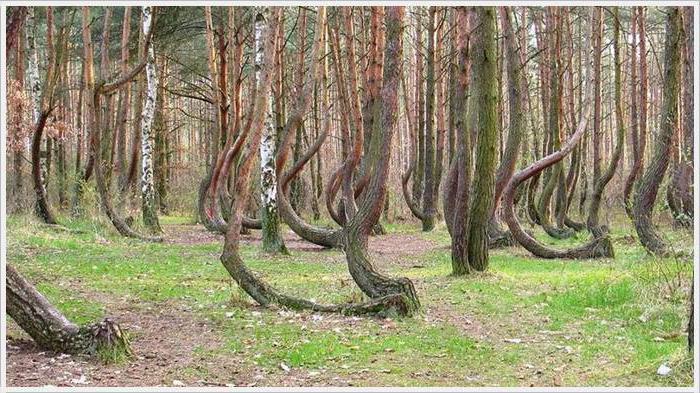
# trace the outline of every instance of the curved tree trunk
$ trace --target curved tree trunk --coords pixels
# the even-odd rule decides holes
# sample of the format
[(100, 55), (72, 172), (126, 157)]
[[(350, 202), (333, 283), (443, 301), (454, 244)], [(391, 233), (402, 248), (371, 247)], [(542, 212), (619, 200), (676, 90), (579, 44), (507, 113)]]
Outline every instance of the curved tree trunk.
[[(298, 162), (292, 165), (291, 169), (281, 176), (281, 191), (278, 196), (278, 204), (280, 215), (286, 224), (298, 235), (305, 240), (324, 247), (333, 248), (341, 245), (342, 237), (342, 230), (338, 229), (316, 227), (308, 223), (294, 211), (286, 195), (289, 182), (300, 172), (303, 167), (319, 150), (330, 132), (331, 121), (330, 112), (330, 105), (328, 97), (327, 81), (328, 71), (327, 41), (325, 37), (326, 24), (325, 19), (318, 21), (315, 40), (318, 46), (317, 53), (322, 60), (318, 63), (316, 83), (321, 85), (322, 90), (321, 95), (321, 107), (326, 115), (322, 125), (322, 130), (314, 143), (301, 158)], [(286, 155), (278, 153), (277, 162), (278, 168), (284, 168)], [(307, 88), (312, 84), (309, 80)]]
[(81, 327), (71, 322), (58, 310), (30, 283), (9, 263), (6, 267), (6, 288), (7, 292), (6, 309), (8, 314), (36, 343), (42, 349), (75, 354), (94, 354), (99, 350), (107, 348), (118, 348), (130, 355), (129, 342), (117, 323), (109, 318), (97, 323)]
[(423, 32), (422, 11), (419, 7), (415, 15), (416, 19), (415, 40), (415, 98), (414, 103), (417, 116), (416, 126), (417, 144), (416, 167), (415, 169), (412, 189), (413, 193), (413, 199), (417, 205), (421, 205), (424, 184), (425, 146), (424, 128), (425, 126), (425, 94), (423, 70), (424, 66), (423, 59)]
[(520, 62), (520, 49), (516, 43), (516, 37), (511, 23), (509, 9), (501, 6), (499, 10), (505, 39), (507, 82), (509, 97), (509, 123), (508, 136), (499, 167), (497, 168), (494, 196), (494, 206), (489, 225), (489, 242), (494, 246), (508, 246), (513, 244), (510, 234), (502, 229), (498, 217), (498, 209), (503, 189), (514, 172), (519, 156), (523, 131), (525, 124), (524, 98), (523, 94), (526, 90), (524, 76), (526, 72), (525, 65)]
[[(238, 196), (233, 203), (231, 220), (225, 238), (224, 250), (221, 257), (222, 263), (229, 273), (246, 292), (261, 305), (267, 306), (273, 303), (293, 309), (308, 309), (327, 312), (339, 312), (347, 314), (384, 313), (393, 311), (404, 315), (409, 312), (401, 294), (395, 294), (375, 299), (365, 303), (353, 305), (325, 305), (283, 294), (263, 281), (247, 268), (238, 251), (243, 208), (249, 195), (247, 185), (250, 178), (253, 160), (252, 156), (257, 149), (262, 135), (261, 130), (265, 116), (265, 110), (270, 89), (273, 70), (271, 59), (274, 49), (274, 42), (279, 19), (279, 9), (275, 9), (264, 35), (264, 62), (262, 53), (258, 52), (256, 59), (261, 74), (254, 114), (255, 119), (252, 123), (253, 131), (250, 136), (249, 149), (248, 154), (242, 162), (236, 177), (236, 188)], [(319, 13), (326, 11), (322, 7)]]
[[(600, 225), (599, 220), (599, 212), (602, 195), (606, 186), (614, 175), (623, 152), (624, 144), (624, 136), (625, 132), (623, 119), (621, 85), (621, 63), (619, 43), (619, 23), (618, 8), (613, 8), (613, 15), (614, 16), (613, 27), (614, 65), (615, 83), (614, 81), (616, 124), (617, 128), (616, 135), (616, 144), (608, 167), (594, 182), (592, 191), (589, 201), (589, 213), (586, 224), (588, 229), (595, 237), (599, 237), (608, 232), (608, 228)], [(595, 46), (599, 49), (599, 45)]]
[[(514, 211), (514, 197), (518, 187), (524, 182), (541, 172), (546, 168), (550, 167), (563, 159), (571, 152), (581, 139), (585, 132), (590, 114), (593, 99), (592, 66), (589, 59), (586, 69), (586, 93), (582, 107), (581, 116), (575, 132), (566, 143), (562, 145), (560, 150), (553, 152), (514, 174), (504, 190), (503, 198), (504, 208), (503, 217), (515, 239), (524, 247), (538, 257), (547, 259), (560, 258), (576, 259), (585, 258), (613, 257), (612, 248), (610, 240), (607, 236), (600, 237), (582, 246), (576, 248), (563, 250), (552, 249), (541, 244), (536, 239), (525, 232), (520, 225)], [(587, 34), (583, 47), (588, 47), (591, 34)]]
[(412, 215), (422, 221), (423, 221), (423, 213), (418, 204), (414, 198), (415, 193), (413, 189), (409, 190), (408, 184), (413, 174), (414, 181), (413, 185), (416, 186), (417, 177), (416, 173), (417, 151), (416, 132), (413, 120), (414, 119), (410, 112), (412, 107), (409, 103), (409, 92), (406, 80), (403, 76), (402, 81), (404, 102), (404, 106), (406, 113), (406, 118), (408, 126), (408, 132), (411, 144), (410, 149), (409, 165), (402, 177), (401, 181), (402, 185), (402, 193), (405, 201)]
[[(561, 148), (561, 134), (560, 115), (562, 92), (559, 58), (561, 42), (560, 21), (559, 11), (557, 7), (548, 7), (546, 11), (547, 17), (547, 28), (549, 32), (549, 57), (550, 67), (548, 71), (549, 81), (549, 114), (548, 118), (549, 146), (553, 152)], [(573, 235), (573, 231), (563, 226), (562, 220), (557, 217), (556, 226), (551, 223), (551, 216), (561, 211), (561, 200), (565, 185), (563, 161), (559, 161), (550, 168), (549, 176), (545, 175), (545, 183), (538, 203), (537, 210), (540, 224), (548, 235), (558, 239), (568, 238)], [(555, 208), (553, 212), (550, 206), (556, 191)]]
[[(53, 110), (52, 84), (55, 65), (55, 56), (50, 55), (48, 60), (47, 83), (43, 92), (39, 76), (38, 61), (38, 54), (36, 44), (36, 22), (34, 6), (27, 9), (27, 52), (29, 56), (28, 72), (32, 103), (32, 118), (34, 125), (34, 130), (31, 147), (32, 175), (36, 197), (35, 209), (38, 216), (47, 224), (59, 224), (50, 208), (45, 185), (45, 176), (42, 172), (41, 140), (48, 118)], [(47, 34), (47, 53), (53, 53), (52, 43), (53, 27), (48, 20), (51, 7), (47, 7), (47, 23), (48, 27)]]
[(656, 137), (654, 154), (639, 183), (634, 202), (633, 212), (635, 227), (641, 243), (650, 253), (658, 255), (667, 255), (669, 250), (666, 243), (654, 228), (652, 218), (656, 197), (669, 163), (669, 156), (674, 132), (678, 117), (678, 101), (680, 62), (681, 28), (680, 10), (675, 7), (667, 7), (668, 16), (666, 30), (663, 90), (661, 120), (660, 129)]
[[(95, 175), (96, 184), (102, 208), (114, 226), (120, 234), (127, 237), (136, 238), (147, 241), (160, 242), (163, 238), (142, 236), (131, 228), (116, 212), (113, 206), (109, 188), (103, 172), (102, 156), (98, 153), (102, 138), (102, 131), (105, 125), (101, 117), (101, 100), (103, 96), (115, 90), (135, 77), (143, 68), (143, 63), (135, 67), (129, 72), (122, 75), (118, 81), (107, 84), (104, 80), (100, 80), (99, 85), (95, 84), (94, 68), (91, 60), (93, 55), (92, 50), (92, 41), (89, 28), (83, 28), (83, 35), (84, 57), (89, 60), (85, 62), (85, 88), (87, 100), (87, 109), (88, 127), (91, 133), (90, 140), (90, 149), (94, 154), (95, 159), (93, 168)], [(90, 22), (89, 7), (82, 7), (82, 22), (84, 27), (89, 26)], [(145, 37), (150, 37), (150, 33), (145, 33)], [(99, 77), (104, 78), (104, 70)]]
[(375, 271), (368, 257), (367, 248), (367, 240), (372, 228), (379, 221), (386, 194), (390, 154), (382, 154), (389, 150), (396, 126), (398, 114), (398, 102), (403, 46), (403, 27), (404, 7), (387, 7), (385, 20), (387, 43), (385, 47), (385, 57), (386, 61), (383, 72), (383, 85), (380, 92), (381, 101), (381, 109), (373, 124), (372, 137), (370, 151), (379, 155), (373, 160), (376, 164), (367, 188), (361, 199), (358, 211), (344, 228), (344, 248), (346, 253), (349, 271), (362, 291), (373, 299), (383, 298), (389, 296), (400, 296), (404, 307), (401, 311), (410, 314), (420, 306), (415, 290), (411, 281), (407, 278), (393, 279)]
[(35, 124), (31, 148), (32, 168), (32, 176), (35, 194), (36, 194), (36, 213), (45, 223), (50, 224), (59, 224), (50, 208), (44, 185), (42, 179), (40, 158), (41, 148), (41, 141), (48, 117), (50, 116), (50, 112), (44, 110), (39, 116)]

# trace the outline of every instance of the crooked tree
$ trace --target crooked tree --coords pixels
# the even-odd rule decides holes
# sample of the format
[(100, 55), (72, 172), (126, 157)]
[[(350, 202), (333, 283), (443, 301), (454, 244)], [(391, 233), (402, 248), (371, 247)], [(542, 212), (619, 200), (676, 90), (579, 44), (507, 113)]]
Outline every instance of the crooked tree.
[(667, 15), (664, 54), (663, 91), (660, 126), (656, 139), (654, 152), (649, 164), (641, 178), (634, 198), (633, 215), (635, 227), (641, 243), (650, 253), (657, 255), (665, 255), (669, 253), (667, 244), (654, 228), (652, 216), (656, 199), (660, 185), (668, 168), (671, 145), (678, 117), (678, 106), (680, 67), (680, 48), (682, 39), (680, 10), (676, 7), (669, 7), (666, 9)]
[[(589, 54), (585, 72), (585, 92), (581, 108), (581, 115), (575, 131), (566, 142), (562, 144), (560, 149), (552, 152), (515, 173), (506, 186), (501, 200), (504, 206), (503, 218), (517, 242), (529, 251), (538, 257), (547, 259), (562, 258), (571, 259), (609, 257), (613, 256), (612, 243), (607, 235), (596, 238), (581, 246), (563, 250), (551, 248), (542, 244), (522, 229), (514, 210), (516, 191), (520, 185), (565, 158), (577, 145), (585, 133), (594, 99), (592, 54)], [(595, 38), (593, 29), (595, 19), (592, 14), (589, 26), (591, 30), (585, 37), (583, 48), (589, 48), (590, 42)]]

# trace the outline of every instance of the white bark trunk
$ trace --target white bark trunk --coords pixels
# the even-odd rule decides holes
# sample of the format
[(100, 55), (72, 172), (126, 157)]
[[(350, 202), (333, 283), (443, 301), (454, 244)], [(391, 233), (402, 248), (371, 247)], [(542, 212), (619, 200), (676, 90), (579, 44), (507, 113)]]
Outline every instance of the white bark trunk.
[(27, 18), (27, 37), (26, 41), (29, 55), (28, 74), (30, 84), (31, 96), (33, 106), (32, 110), (33, 122), (35, 123), (39, 120), (41, 108), (41, 85), (38, 68), (38, 54), (36, 46), (35, 33), (35, 24), (34, 7), (28, 7)]
[[(277, 205), (276, 201), (277, 191), (277, 182), (275, 170), (275, 163), (274, 154), (275, 148), (274, 127), (272, 117), (272, 100), (268, 100), (268, 105), (266, 112), (263, 134), (260, 146), (261, 164), (261, 198), (264, 209), (268, 212), (276, 215)], [(258, 19), (255, 23), (256, 71), (256, 84), (260, 83), (259, 75), (262, 59), (261, 36), (264, 23), (263, 19)]]
[[(38, 63), (38, 50), (36, 46), (36, 38), (35, 34), (36, 26), (36, 22), (34, 12), (34, 7), (28, 7), (27, 20), (27, 45), (29, 57), (28, 69), (28, 73), (32, 103), (32, 115), (33, 123), (36, 124), (39, 120), (42, 109), (42, 96), (41, 81), (39, 76)], [(41, 186), (46, 190), (47, 166), (46, 157), (46, 152), (42, 151), (40, 155), (41, 179)]]
[[(144, 205), (154, 210), (155, 202), (155, 197), (153, 177), (153, 159), (152, 155), (153, 145), (153, 139), (151, 131), (155, 108), (157, 89), (157, 84), (156, 71), (154, 61), (154, 49), (151, 42), (147, 49), (147, 60), (146, 71), (147, 87), (141, 121), (142, 175), (142, 196)], [(142, 7), (142, 27), (144, 37), (147, 37), (152, 26), (152, 9), (150, 6)]]

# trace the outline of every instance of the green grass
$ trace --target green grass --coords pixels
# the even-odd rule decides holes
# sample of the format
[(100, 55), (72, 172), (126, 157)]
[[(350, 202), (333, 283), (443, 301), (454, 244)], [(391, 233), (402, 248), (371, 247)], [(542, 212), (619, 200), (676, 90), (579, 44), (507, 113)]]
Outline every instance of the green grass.
[[(555, 385), (668, 386), (692, 384), (691, 358), (687, 355), (683, 330), (687, 321), (687, 299), (692, 267), (689, 257), (662, 259), (650, 258), (631, 236), (633, 232), (624, 220), (613, 226), (612, 239), (617, 253), (614, 259), (572, 261), (535, 259), (519, 247), (492, 251), (489, 271), (467, 277), (451, 277), (449, 237), (442, 223), (431, 233), (421, 233), (417, 223), (384, 224), (388, 232), (421, 237), (435, 245), (421, 254), (410, 256), (414, 268), (375, 259), (375, 266), (393, 276), (407, 276), (415, 282), (423, 306), (418, 316), (390, 321), (259, 309), (229, 276), (219, 261), (221, 241), (197, 244), (149, 244), (121, 238), (102, 221), (64, 221), (73, 233), (42, 226), (28, 216), (8, 218), (8, 262), (18, 267), (69, 319), (81, 324), (98, 320), (105, 315), (105, 306), (98, 299), (128, 300), (139, 313), (174, 303), (192, 318), (211, 321), (221, 341), (213, 348), (194, 347), (193, 357), (264, 370), (272, 384), (285, 376), (280, 364), (308, 373), (319, 371), (364, 386), (389, 385), (548, 386)], [(342, 251), (302, 252), (294, 249), (290, 256), (270, 256), (245, 243), (241, 252), (248, 266), (282, 291), (326, 303), (348, 302), (362, 297), (349, 276)], [(227, 376), (198, 362), (183, 365), (172, 379), (213, 379), (227, 382)], [(692, 249), (692, 235), (678, 231), (666, 231), (677, 248)], [(554, 241), (538, 230), (534, 234), (546, 243), (565, 248), (586, 241), (586, 237)], [(188, 225), (188, 217), (161, 217), (162, 225)], [(656, 368), (664, 362), (673, 367), (672, 377), (657, 377)], [(521, 339), (513, 344), (506, 339)]]

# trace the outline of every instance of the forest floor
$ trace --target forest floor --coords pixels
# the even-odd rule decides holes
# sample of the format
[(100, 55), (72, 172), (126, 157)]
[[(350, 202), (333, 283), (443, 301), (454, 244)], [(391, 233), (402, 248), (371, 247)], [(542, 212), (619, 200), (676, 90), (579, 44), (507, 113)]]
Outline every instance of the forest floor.
[[(449, 237), (443, 224), (430, 233), (421, 233), (419, 223), (384, 224), (389, 234), (369, 239), (375, 267), (393, 276), (407, 276), (414, 282), (423, 307), (415, 317), (394, 319), (364, 318), (260, 308), (238, 287), (219, 262), (223, 239), (180, 217), (162, 217), (166, 243), (150, 244), (121, 238), (103, 222), (69, 221), (67, 231), (45, 226), (25, 215), (7, 218), (7, 260), (25, 274), (70, 319), (82, 325), (110, 315), (128, 330), (135, 356), (129, 359), (110, 362), (42, 351), (8, 317), (7, 380), (10, 386), (521, 386), (692, 386), (692, 358), (686, 350), (686, 326), (693, 257), (658, 259), (648, 256), (636, 240), (632, 226), (623, 218), (613, 225), (614, 259), (571, 261), (535, 259), (520, 247), (493, 250), (488, 272), (464, 277), (451, 276)], [(273, 285), (289, 293), (326, 303), (361, 301), (362, 295), (349, 276), (342, 251), (317, 248), (287, 231), (285, 237), (291, 256), (270, 256), (259, 251), (259, 232), (245, 236), (242, 252), (245, 262)], [(692, 233), (667, 228), (664, 235), (692, 255)], [(582, 242), (586, 239), (553, 240), (536, 231), (541, 240), (561, 247)], [(673, 370), (668, 376), (658, 376), (657, 370), (663, 363)]]

